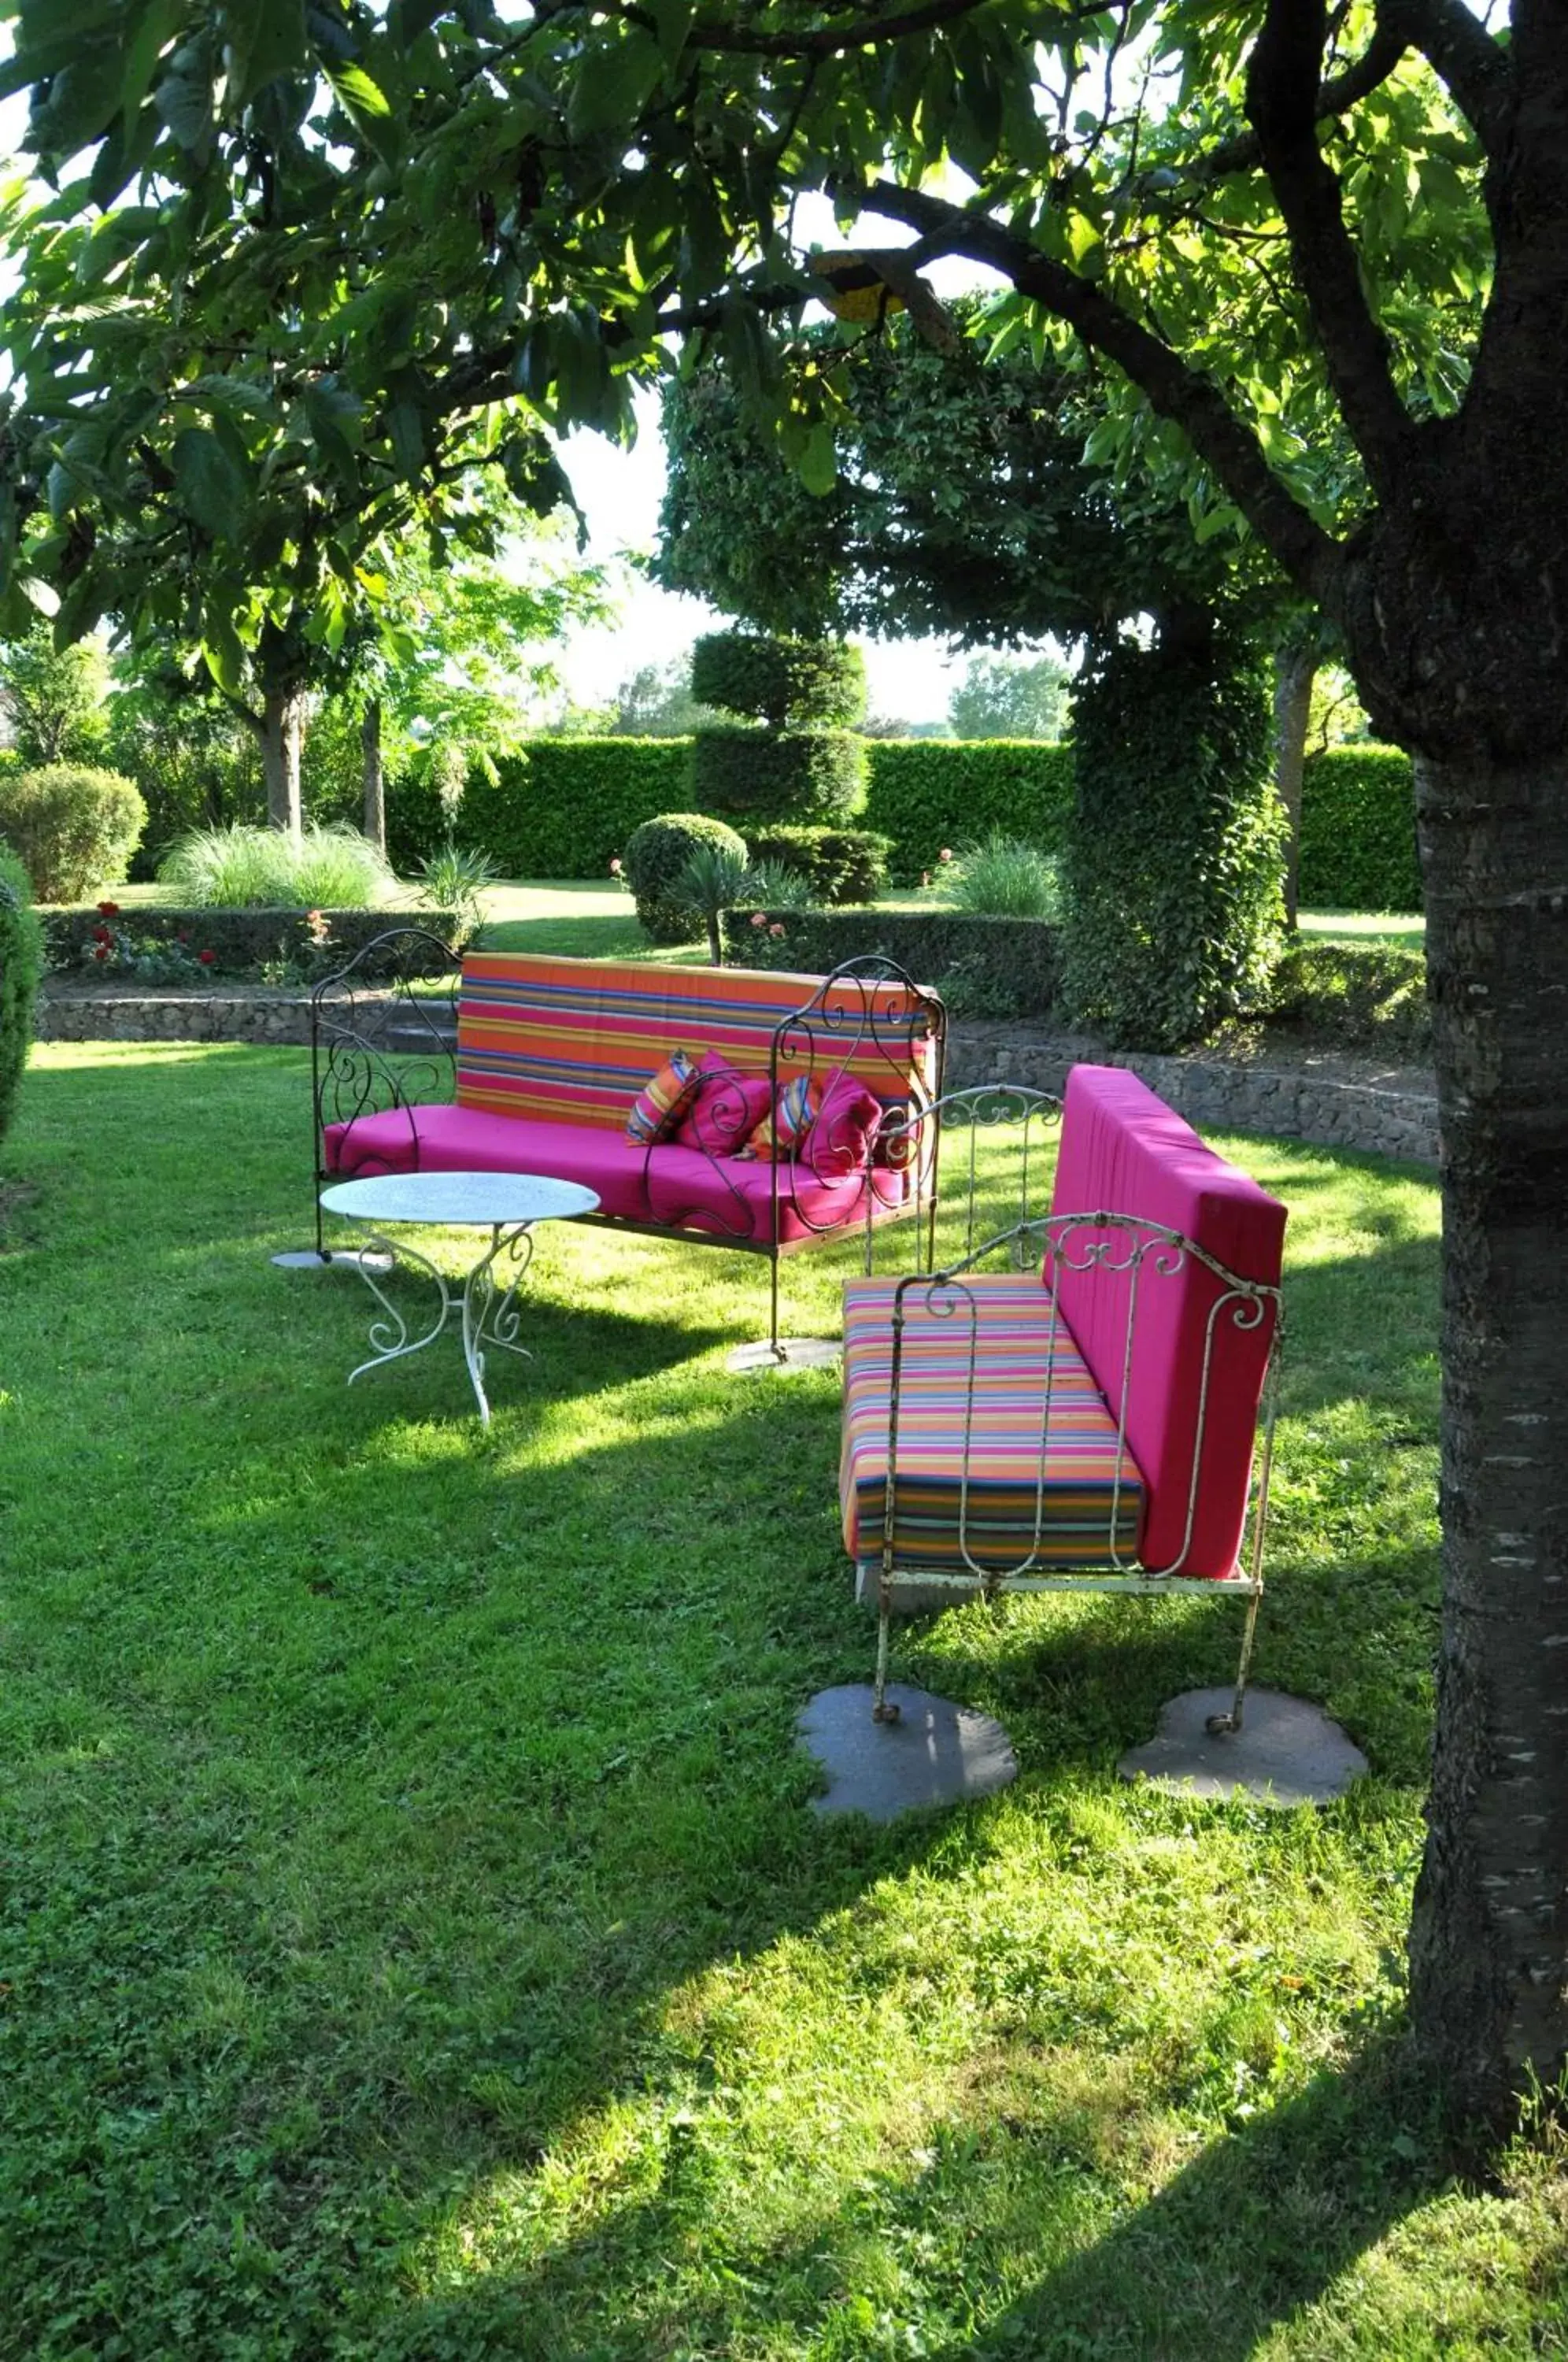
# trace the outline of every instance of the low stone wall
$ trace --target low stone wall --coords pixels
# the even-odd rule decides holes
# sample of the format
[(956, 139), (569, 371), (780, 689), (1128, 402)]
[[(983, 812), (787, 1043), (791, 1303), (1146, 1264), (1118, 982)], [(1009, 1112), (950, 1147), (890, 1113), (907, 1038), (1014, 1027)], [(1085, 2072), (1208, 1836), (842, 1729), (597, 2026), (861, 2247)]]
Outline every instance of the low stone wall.
[[(946, 1087), (954, 1089), (989, 1081), (1010, 1081), (1059, 1094), (1070, 1065), (1083, 1057), (1130, 1067), (1200, 1130), (1262, 1132), (1429, 1163), (1438, 1160), (1438, 1115), (1435, 1091), (1427, 1078), (1398, 1070), (1347, 1076), (1343, 1062), (1302, 1053), (1278, 1062), (1117, 1053), (1072, 1036), (1047, 1035), (1017, 1023), (968, 1021), (952, 1026)], [(40, 1041), (166, 1041), (309, 1044), (309, 1007), (299, 995), (258, 991), (127, 995), (65, 993), (40, 999), (36, 1031)]]
[(1433, 1164), (1440, 1154), (1436, 1088), (1428, 1077), (1403, 1070), (1378, 1070), (1369, 1063), (1365, 1074), (1347, 1075), (1333, 1056), (1297, 1052), (1271, 1065), (1266, 1051), (1255, 1061), (1196, 1054), (1176, 1056), (1109, 1051), (1098, 1043), (1043, 1033), (1015, 1024), (972, 1021), (954, 1025), (950, 1033), (945, 1087), (961, 1088), (990, 1081), (1017, 1083), (1059, 1095), (1071, 1065), (1086, 1058), (1131, 1069), (1201, 1131), (1256, 1131)]

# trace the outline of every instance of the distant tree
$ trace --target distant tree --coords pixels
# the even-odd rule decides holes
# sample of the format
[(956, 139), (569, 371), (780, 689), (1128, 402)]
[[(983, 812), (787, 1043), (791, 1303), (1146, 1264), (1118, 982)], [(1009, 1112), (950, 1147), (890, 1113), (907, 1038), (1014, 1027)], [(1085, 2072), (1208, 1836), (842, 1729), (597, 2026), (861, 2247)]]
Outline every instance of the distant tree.
[(1032, 660), (979, 655), (970, 659), (965, 677), (950, 695), (947, 717), (957, 739), (1059, 739), (1063, 734), (1070, 677), (1061, 661), (1048, 656)]
[(101, 644), (94, 638), (57, 650), (51, 627), (40, 618), (26, 635), (0, 645), (0, 707), (17, 752), (28, 766), (92, 762), (103, 752), (107, 734), (108, 660)]
[(662, 667), (646, 665), (625, 679), (616, 692), (613, 717), (609, 725), (611, 734), (621, 736), (658, 737), (685, 736), (718, 720), (712, 711), (700, 704), (691, 691), (690, 673), (690, 653)]

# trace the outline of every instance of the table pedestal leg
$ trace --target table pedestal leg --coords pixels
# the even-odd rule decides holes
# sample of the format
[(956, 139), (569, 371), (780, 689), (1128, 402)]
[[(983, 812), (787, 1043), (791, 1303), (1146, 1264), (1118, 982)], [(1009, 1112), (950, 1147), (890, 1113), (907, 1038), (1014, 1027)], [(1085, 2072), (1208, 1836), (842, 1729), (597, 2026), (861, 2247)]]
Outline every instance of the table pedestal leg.
[[(516, 1297), (533, 1254), (533, 1235), (527, 1223), (493, 1226), (490, 1247), (469, 1272), (464, 1285), (461, 1308), (464, 1352), (482, 1423), (489, 1425), (491, 1414), (482, 1382), (485, 1365), (483, 1345), (490, 1343), (530, 1359), (528, 1350), (517, 1341), (520, 1323)], [(497, 1264), (503, 1266), (502, 1276), (497, 1279)]]
[[(362, 1249), (341, 1254), (340, 1260), (353, 1263), (387, 1317), (372, 1319), (369, 1334), (373, 1353), (349, 1374), (349, 1385), (367, 1371), (420, 1350), (432, 1343), (444, 1329), (453, 1308), (447, 1282), (436, 1265), (416, 1251), (403, 1243), (395, 1247), (384, 1237), (370, 1236)], [(413, 1338), (402, 1311), (387, 1296), (379, 1281), (400, 1257), (418, 1264), (434, 1281), (438, 1292), (439, 1310), (431, 1328)]]

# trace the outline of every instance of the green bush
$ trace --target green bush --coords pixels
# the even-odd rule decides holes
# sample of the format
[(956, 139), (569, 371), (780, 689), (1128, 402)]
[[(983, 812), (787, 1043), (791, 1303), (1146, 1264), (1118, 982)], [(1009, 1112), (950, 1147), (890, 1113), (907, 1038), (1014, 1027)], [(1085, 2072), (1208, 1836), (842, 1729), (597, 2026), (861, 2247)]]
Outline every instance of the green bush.
[(937, 882), (942, 900), (951, 908), (974, 913), (1052, 920), (1059, 916), (1059, 884), (1056, 860), (1032, 844), (994, 830), (980, 844), (965, 849), (939, 871)]
[(868, 831), (778, 823), (748, 826), (744, 832), (753, 864), (776, 864), (806, 878), (814, 900), (827, 904), (853, 904), (874, 900), (886, 883), (889, 841)]
[(1303, 776), (1299, 883), (1300, 903), (1309, 910), (1412, 912), (1422, 909), (1422, 895), (1416, 841), (1412, 767), (1409, 756), (1397, 748), (1349, 745), (1309, 757)]
[[(44, 920), (45, 946), (50, 970), (153, 980), (149, 971), (160, 948), (170, 953), (160, 981), (176, 981), (193, 973), (283, 984), (306, 982), (337, 970), (365, 944), (393, 930), (418, 926), (459, 949), (465, 937), (462, 919), (431, 908), (335, 910), (180, 908), (160, 905), (122, 911), (109, 900), (100, 906), (50, 912)], [(104, 934), (116, 939), (105, 961), (96, 956)], [(127, 960), (121, 948), (121, 938), (134, 955)], [(379, 962), (363, 971), (373, 978)]]
[(1275, 973), (1270, 1003), (1271, 1021), (1318, 1038), (1329, 1038), (1351, 1049), (1373, 1051), (1397, 1059), (1425, 1060), (1431, 1053), (1431, 1026), (1424, 950), (1395, 945), (1350, 945), (1300, 936), (1286, 948)]
[[(486, 854), (504, 878), (605, 879), (612, 858), (624, 856), (631, 833), (642, 822), (683, 803), (689, 793), (690, 741), (605, 737), (532, 739), (518, 754), (497, 759), (494, 780), (471, 768), (460, 804), (458, 824), (464, 844)], [(408, 877), (445, 842), (448, 825), (433, 786), (400, 778), (387, 786), (388, 854), (399, 876)]]
[(1064, 861), (1064, 1000), (1076, 1021), (1103, 1030), (1111, 1043), (1168, 1053), (1200, 1040), (1226, 1015), (1261, 1006), (1282, 940), (1284, 816), (1272, 785), (1270, 715), (1261, 669), (1253, 657), (1216, 636), (1200, 648), (1119, 641), (1080, 671), (1074, 699), (1077, 798)]
[(44, 943), (39, 917), (32, 907), (32, 884), (20, 860), (0, 846), (0, 1139), (8, 1128), (31, 1042), (34, 1005), (44, 960)]
[(861, 823), (889, 839), (889, 874), (895, 884), (907, 886), (935, 871), (941, 848), (954, 849), (996, 828), (1026, 840), (1048, 854), (1062, 851), (1072, 813), (1075, 773), (1072, 747), (1034, 741), (953, 742), (922, 740), (872, 742), (869, 747), (869, 784)]
[(727, 912), (723, 925), (730, 955), (737, 964), (777, 967), (807, 975), (827, 973), (846, 959), (885, 955), (944, 996), (954, 1016), (1037, 1019), (1051, 1016), (1055, 1004), (1059, 969), (1058, 932), (1045, 922), (944, 911), (897, 912), (849, 910), (800, 913), (780, 910), (765, 911), (763, 926), (754, 924), (756, 914), (748, 909)]
[(111, 771), (63, 764), (0, 775), (0, 834), (25, 866), (39, 902), (65, 903), (124, 880), (147, 820), (146, 803), (132, 782)]
[(699, 733), (690, 742), (690, 791), (698, 808), (724, 815), (797, 823), (831, 822), (848, 819), (864, 802), (867, 768), (865, 743), (852, 732), (828, 729), (773, 730), (739, 726)]
[(679, 900), (675, 891), (694, 855), (705, 846), (727, 855), (743, 869), (747, 855), (745, 841), (723, 822), (699, 813), (675, 811), (655, 816), (634, 830), (626, 841), (624, 861), (626, 878), (634, 896), (639, 922), (655, 944), (684, 944), (698, 932), (698, 914), (690, 904)]
[(866, 708), (865, 662), (858, 649), (842, 642), (769, 636), (733, 630), (701, 636), (694, 646), (691, 667), (691, 690), (699, 704), (763, 721), (774, 728), (852, 725), (863, 717)]
[(361, 833), (341, 825), (306, 827), (298, 839), (278, 829), (235, 824), (191, 832), (172, 846), (160, 866), (159, 878), (196, 908), (370, 908), (382, 904), (396, 880), (377, 850)]

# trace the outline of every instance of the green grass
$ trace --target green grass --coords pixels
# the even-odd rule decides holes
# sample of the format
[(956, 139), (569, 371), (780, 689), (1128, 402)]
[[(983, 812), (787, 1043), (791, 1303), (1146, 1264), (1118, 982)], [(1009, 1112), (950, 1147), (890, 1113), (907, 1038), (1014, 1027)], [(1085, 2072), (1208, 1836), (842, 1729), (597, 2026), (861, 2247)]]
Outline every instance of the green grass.
[(1425, 922), (1421, 914), (1328, 911), (1300, 913), (1298, 922), (1301, 933), (1357, 944), (1386, 943), (1419, 948), (1424, 944)]
[[(979, 1808), (884, 1829), (814, 1818), (792, 1718), (815, 1688), (868, 1674), (871, 1641), (835, 1532), (834, 1374), (735, 1381), (724, 1351), (761, 1329), (766, 1270), (749, 1259), (556, 1226), (544, 1233), (525, 1300), (533, 1363), (491, 1368), (494, 1427), (478, 1427), (455, 1339), (348, 1386), (370, 1303), (352, 1273), (280, 1274), (267, 1254), (307, 1235), (301, 1054), (236, 1048), (60, 1046), (37, 1053), (0, 1183), (0, 1500), (6, 1539), (0, 1701), (0, 2355), (30, 2357), (1101, 2357), (1112, 2362), (1539, 2354), (1568, 2335), (1562, 2205), (1549, 2163), (1520, 2149), (1485, 2192), (1450, 2180), (1399, 2046), (1401, 1939), (1419, 1841), (1434, 1627), (1436, 1193), (1416, 1175), (1298, 1146), (1230, 1143), (1292, 1206), (1287, 1390), (1258, 1678), (1321, 1700), (1368, 1749), (1375, 1777), (1320, 1814), (1189, 1806), (1120, 1784), (1113, 1765), (1175, 1690), (1227, 1677), (1238, 1630), (1232, 1604), (1080, 1599), (963, 1607), (901, 1633), (896, 1671), (1002, 1716), (1022, 1764), (1015, 1787)], [(786, 1266), (789, 1326), (831, 1323), (852, 1251)]]

